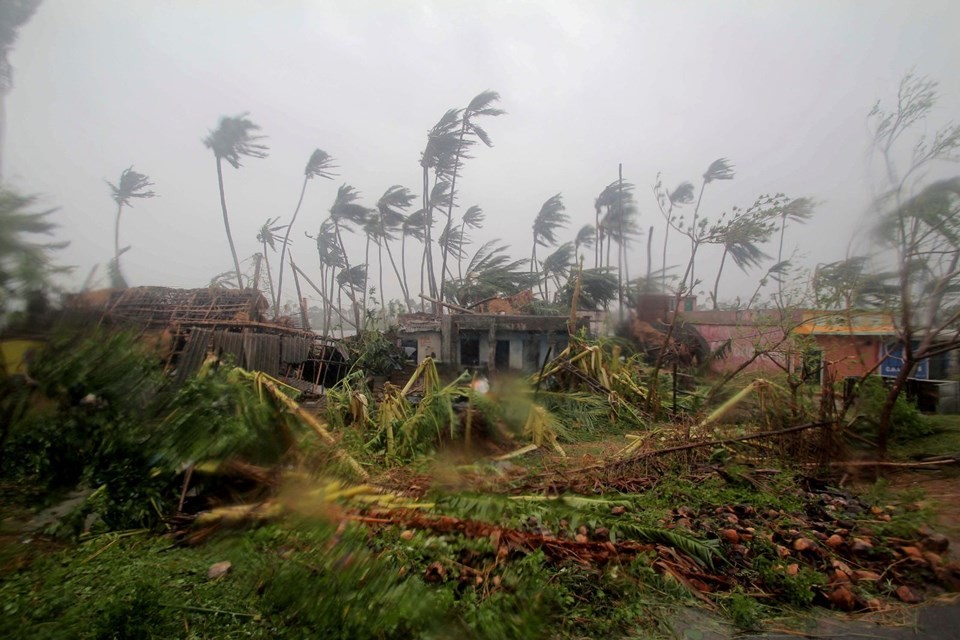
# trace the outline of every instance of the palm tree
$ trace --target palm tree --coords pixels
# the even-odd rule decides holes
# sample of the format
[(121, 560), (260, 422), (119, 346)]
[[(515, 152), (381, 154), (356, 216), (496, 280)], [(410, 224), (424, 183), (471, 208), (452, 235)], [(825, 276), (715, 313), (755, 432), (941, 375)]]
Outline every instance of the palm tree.
[(115, 249), (114, 264), (118, 279), (123, 281), (120, 269), (120, 257), (121, 253), (119, 239), (120, 219), (124, 206), (133, 206), (131, 200), (136, 199), (147, 199), (156, 197), (155, 193), (147, 188), (154, 186), (147, 175), (141, 174), (133, 170), (132, 166), (123, 171), (117, 184), (107, 182), (111, 192), (111, 197), (117, 205), (117, 210), (115, 222)]
[[(454, 227), (446, 226), (438, 238), (438, 244), (444, 252), (460, 261), (465, 257), (464, 243), (469, 244), (470, 240), (465, 234), (462, 223)], [(441, 277), (441, 283), (455, 279), (450, 267), (448, 266), (444, 275), (449, 276), (449, 280), (445, 280)]]
[(838, 309), (843, 310), (866, 309), (882, 309), (894, 299), (898, 291), (896, 271), (876, 272), (870, 270), (869, 259), (863, 256), (855, 256), (838, 261), (817, 266), (813, 276), (813, 290), (816, 309)]
[(666, 292), (667, 256), (668, 241), (673, 219), (673, 209), (692, 203), (694, 195), (694, 187), (692, 183), (684, 181), (672, 191), (664, 190), (658, 173), (657, 182), (654, 188), (655, 197), (659, 208), (666, 221), (663, 246), (661, 273), (661, 290)]
[[(475, 123), (474, 119), (480, 116), (487, 116), (494, 117), (505, 114), (504, 110), (491, 106), (500, 99), (498, 92), (487, 90), (475, 96), (461, 114), (460, 119), (460, 130), (452, 163), (453, 171), (451, 179), (451, 197), (447, 207), (447, 216), (446, 229), (453, 229), (452, 214), (456, 190), (456, 184), (463, 160), (468, 157), (465, 152), (474, 143), (468, 136), (475, 137), (488, 147), (492, 147), (492, 142), (485, 130)], [(440, 279), (440, 291), (442, 292), (446, 270), (448, 251), (443, 249)]]
[(579, 251), (580, 247), (591, 248), (596, 240), (596, 229), (593, 225), (587, 224), (580, 228), (574, 240), (574, 256), (579, 258)]
[(562, 288), (561, 279), (569, 276), (571, 266), (576, 262), (575, 244), (569, 241), (558, 246), (556, 250), (545, 258), (542, 264), (542, 268), (544, 284), (544, 298), (547, 299), (549, 292), (549, 279), (552, 277), (558, 292)]
[(345, 264), (342, 250), (337, 242), (336, 233), (332, 221), (328, 219), (321, 223), (319, 230), (315, 239), (317, 248), (320, 265), (321, 281), (320, 292), (326, 306), (323, 325), (323, 335), (326, 336), (331, 325), (334, 305), (333, 299), (334, 281), (336, 270)]
[(426, 225), (426, 215), (424, 209), (420, 209), (415, 212), (407, 216), (403, 222), (400, 230), (401, 236), (401, 266), (403, 287), (406, 292), (407, 303), (409, 312), (413, 313), (413, 303), (409, 295), (409, 288), (406, 268), (405, 247), (407, 238), (410, 237), (420, 242), (424, 242), (425, 237), (424, 232)]
[[(735, 175), (733, 170), (733, 166), (727, 158), (721, 158), (712, 162), (702, 177), (702, 183), (698, 198), (693, 214), (692, 222), (690, 226), (692, 254), (695, 254), (695, 248), (696, 240), (694, 236), (698, 233), (698, 217), (703, 195), (706, 185), (719, 180), (732, 180)], [(689, 273), (689, 278), (690, 286), (693, 287), (695, 282), (694, 271), (695, 273), (695, 255), (691, 257)]]
[[(580, 292), (578, 302), (578, 309), (597, 311), (608, 307), (610, 302), (617, 298), (618, 292), (618, 285), (617, 278), (606, 268), (583, 269), (579, 274), (580, 282)], [(572, 273), (565, 286), (558, 292), (557, 299), (558, 303), (568, 307), (572, 305), (577, 275)]]
[(211, 131), (204, 141), (204, 145), (213, 151), (216, 160), (219, 192), (224, 224), (228, 242), (233, 260), (239, 289), (243, 289), (239, 261), (231, 233), (223, 183), (222, 161), (226, 160), (235, 170), (241, 166), (240, 157), (267, 158), (268, 147), (258, 142), (264, 136), (252, 135), (261, 128), (247, 118), (248, 112), (234, 117), (222, 117), (216, 129)]
[(25, 300), (31, 293), (47, 288), (51, 276), (64, 270), (53, 265), (50, 258), (51, 251), (65, 247), (67, 243), (45, 243), (34, 240), (38, 236), (51, 235), (56, 226), (47, 219), (55, 210), (36, 212), (27, 211), (38, 201), (35, 196), (23, 196), (8, 190), (0, 190), (0, 326), (5, 321), (7, 308), (13, 300)]
[(282, 245), (278, 278), (277, 293), (277, 300), (280, 300), (282, 293), (283, 277), (285, 256), (289, 242), (289, 236), (303, 202), (308, 181), (316, 177), (331, 179), (335, 176), (330, 170), (337, 168), (333, 165), (334, 159), (324, 151), (318, 148), (313, 151), (304, 169), (304, 178), (300, 195), (290, 223), (286, 226), (286, 230)]
[[(778, 263), (783, 261), (782, 255), (783, 251), (786, 224), (788, 219), (803, 224), (812, 217), (815, 204), (810, 198), (798, 198), (791, 201), (781, 208), (780, 213), (780, 234), (778, 254)], [(782, 305), (782, 279), (778, 281), (778, 297)]]
[[(452, 109), (447, 111), (428, 133), (428, 139), (420, 160), (423, 181), (422, 188), (424, 219), (424, 248), (422, 262), (421, 282), (427, 277), (430, 294), (436, 298), (438, 290), (433, 264), (432, 241), (433, 209), (438, 205), (433, 199), (435, 188), (443, 177), (454, 174), (456, 164), (457, 150), (460, 145), (459, 131), (461, 127), (460, 110)], [(434, 188), (430, 184), (430, 170), (434, 172)], [(421, 294), (425, 287), (421, 284)]]
[(557, 242), (557, 231), (567, 225), (570, 218), (564, 213), (565, 207), (559, 193), (545, 200), (532, 225), (533, 234), (532, 251), (530, 261), (530, 273), (537, 271), (537, 246), (554, 246)]
[(530, 288), (537, 282), (539, 275), (523, 270), (524, 260), (514, 260), (509, 256), (508, 249), (498, 238), (482, 244), (468, 263), (463, 279), (451, 286), (452, 297), (458, 304), (466, 306), (494, 296), (503, 295), (511, 295)]
[(4, 0), (0, 6), (0, 180), (2, 180), (2, 169), (3, 147), (6, 120), (5, 99), (13, 84), (13, 70), (9, 60), (9, 55), (17, 38), (19, 28), (25, 24), (32, 16), (40, 4), (42, 0)]
[[(379, 226), (379, 236), (387, 250), (388, 256), (408, 308), (412, 311), (412, 307), (405, 279), (398, 268), (390, 247), (390, 241), (396, 239), (396, 232), (404, 234), (407, 220), (404, 212), (411, 206), (416, 198), (407, 188), (397, 185), (388, 188), (377, 202), (376, 207)], [(380, 275), (381, 297), (384, 297), (383, 286), (382, 266)], [(382, 253), (379, 253), (379, 260), (382, 265)]]
[(358, 332), (362, 330), (361, 313), (356, 301), (355, 293), (357, 288), (355, 278), (359, 271), (352, 270), (342, 237), (341, 225), (346, 224), (363, 227), (370, 210), (355, 202), (359, 199), (359, 193), (351, 186), (343, 184), (339, 189), (335, 200), (329, 211), (330, 217), (333, 223), (338, 244), (342, 252), (346, 271), (351, 273), (350, 280), (351, 284), (348, 295), (353, 303), (355, 318), (355, 326)]
[(464, 248), (469, 242), (464, 240), (464, 232), (467, 227), (474, 230), (481, 228), (485, 219), (485, 215), (482, 209), (478, 205), (473, 205), (464, 213), (460, 227), (460, 235), (459, 246), (462, 254), (458, 257), (458, 277), (462, 279), (462, 260)]
[[(257, 241), (262, 244), (264, 260), (266, 267), (271, 303), (275, 315), (279, 313), (278, 302), (278, 297), (273, 285), (272, 276), (267, 249), (268, 245), (272, 251), (276, 251), (275, 245), (277, 239), (276, 232), (289, 227), (286, 225), (278, 225), (279, 216), (266, 221), (259, 230), (257, 236)], [(282, 242), (286, 245), (286, 236)]]
[(749, 213), (735, 217), (735, 218), (725, 225), (719, 235), (719, 240), (723, 247), (722, 257), (717, 273), (712, 294), (713, 308), (718, 310), (718, 291), (721, 275), (725, 265), (728, 255), (740, 269), (745, 272), (751, 268), (759, 266), (764, 260), (771, 258), (759, 248), (758, 244), (768, 241), (773, 232), (773, 227), (767, 218)]

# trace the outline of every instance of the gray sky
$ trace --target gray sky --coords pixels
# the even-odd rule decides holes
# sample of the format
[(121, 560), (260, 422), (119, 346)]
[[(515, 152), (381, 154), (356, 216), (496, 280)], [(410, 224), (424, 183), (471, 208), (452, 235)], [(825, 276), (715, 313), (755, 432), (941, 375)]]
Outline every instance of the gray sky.
[[(412, 2), (285, 0), (47, 0), (22, 31), (14, 51), (15, 87), (9, 97), (5, 179), (23, 191), (42, 194), (44, 204), (59, 207), (60, 236), (72, 242), (61, 259), (78, 267), (74, 280), (80, 283), (92, 265), (112, 258), (113, 207), (106, 184), (131, 164), (151, 177), (161, 198), (136, 202), (121, 224), (121, 243), (133, 246), (122, 260), (130, 284), (204, 286), (213, 275), (232, 268), (219, 208), (214, 158), (201, 141), (221, 116), (247, 112), (269, 138), (270, 156), (224, 172), (233, 230), (241, 259), (257, 251), (256, 231), (268, 216), (289, 220), (299, 194), (303, 167), (312, 149), (319, 146), (338, 160), (340, 179), (311, 182), (295, 232), (294, 256), (310, 273), (316, 270), (316, 253), (303, 231), (315, 232), (343, 180), (358, 188), (370, 206), (389, 185), (402, 184), (419, 193), (419, 156), (427, 131), (447, 108), (461, 107), (484, 88), (499, 91), (508, 114), (485, 124), (496, 146), (477, 150), (458, 185), (461, 205), (480, 204), (489, 216), (478, 241), (502, 236), (521, 258), (530, 254), (530, 225), (543, 200), (561, 191), (575, 230), (593, 219), (593, 197), (617, 175), (617, 163), (637, 188), (641, 227), (656, 225), (654, 248), (662, 243), (663, 223), (649, 189), (662, 169), (665, 182), (696, 181), (713, 159), (728, 156), (737, 167), (736, 180), (708, 187), (702, 211), (710, 217), (733, 205), (747, 207), (758, 194), (778, 191), (822, 200), (813, 224), (788, 231), (788, 244), (806, 253), (808, 263), (842, 258), (851, 234), (861, 226), (872, 190), (865, 116), (877, 98), (889, 98), (910, 68), (941, 82), (937, 118), (952, 119), (960, 106), (959, 2), (937, 2), (683, 2), (454, 1)], [(744, 278), (730, 269), (720, 297), (749, 293), (760, 273)], [(631, 255), (631, 273), (638, 274), (646, 260), (644, 239)], [(685, 263), (684, 245), (677, 240), (667, 262)], [(703, 274), (719, 257), (697, 260)]]

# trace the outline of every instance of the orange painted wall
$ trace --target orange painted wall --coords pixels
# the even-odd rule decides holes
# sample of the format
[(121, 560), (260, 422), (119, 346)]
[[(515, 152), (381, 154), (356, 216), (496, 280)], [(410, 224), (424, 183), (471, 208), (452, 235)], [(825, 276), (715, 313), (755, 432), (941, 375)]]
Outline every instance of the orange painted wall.
[(854, 376), (859, 377), (871, 370), (877, 363), (879, 357), (881, 338), (873, 336), (826, 335), (816, 335), (815, 339), (817, 343), (823, 350), (823, 359), (825, 370), (833, 381), (839, 381), (846, 377)]

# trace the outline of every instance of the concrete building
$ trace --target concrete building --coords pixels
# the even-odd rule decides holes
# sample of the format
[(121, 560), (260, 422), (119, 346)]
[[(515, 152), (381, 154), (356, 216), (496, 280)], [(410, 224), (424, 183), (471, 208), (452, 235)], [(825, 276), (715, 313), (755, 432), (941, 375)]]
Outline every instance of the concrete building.
[[(415, 358), (417, 363), (429, 356), (446, 365), (457, 369), (472, 368), (499, 371), (533, 372), (541, 366), (548, 353), (556, 354), (566, 346), (569, 337), (568, 318), (561, 316), (512, 315), (484, 313), (455, 313), (438, 316), (422, 313), (399, 316), (398, 335), (411, 360)], [(589, 318), (578, 318), (576, 330), (588, 327)]]

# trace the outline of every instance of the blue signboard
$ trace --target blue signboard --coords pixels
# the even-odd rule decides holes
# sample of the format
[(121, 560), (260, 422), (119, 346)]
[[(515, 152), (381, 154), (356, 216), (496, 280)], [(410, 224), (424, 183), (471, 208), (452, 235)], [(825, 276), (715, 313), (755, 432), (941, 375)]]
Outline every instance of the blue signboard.
[[(899, 375), (903, 366), (902, 345), (887, 345), (882, 347), (882, 362), (880, 368), (880, 375), (883, 377), (895, 377)], [(924, 359), (917, 364), (909, 378), (921, 380), (929, 380), (929, 359)]]

